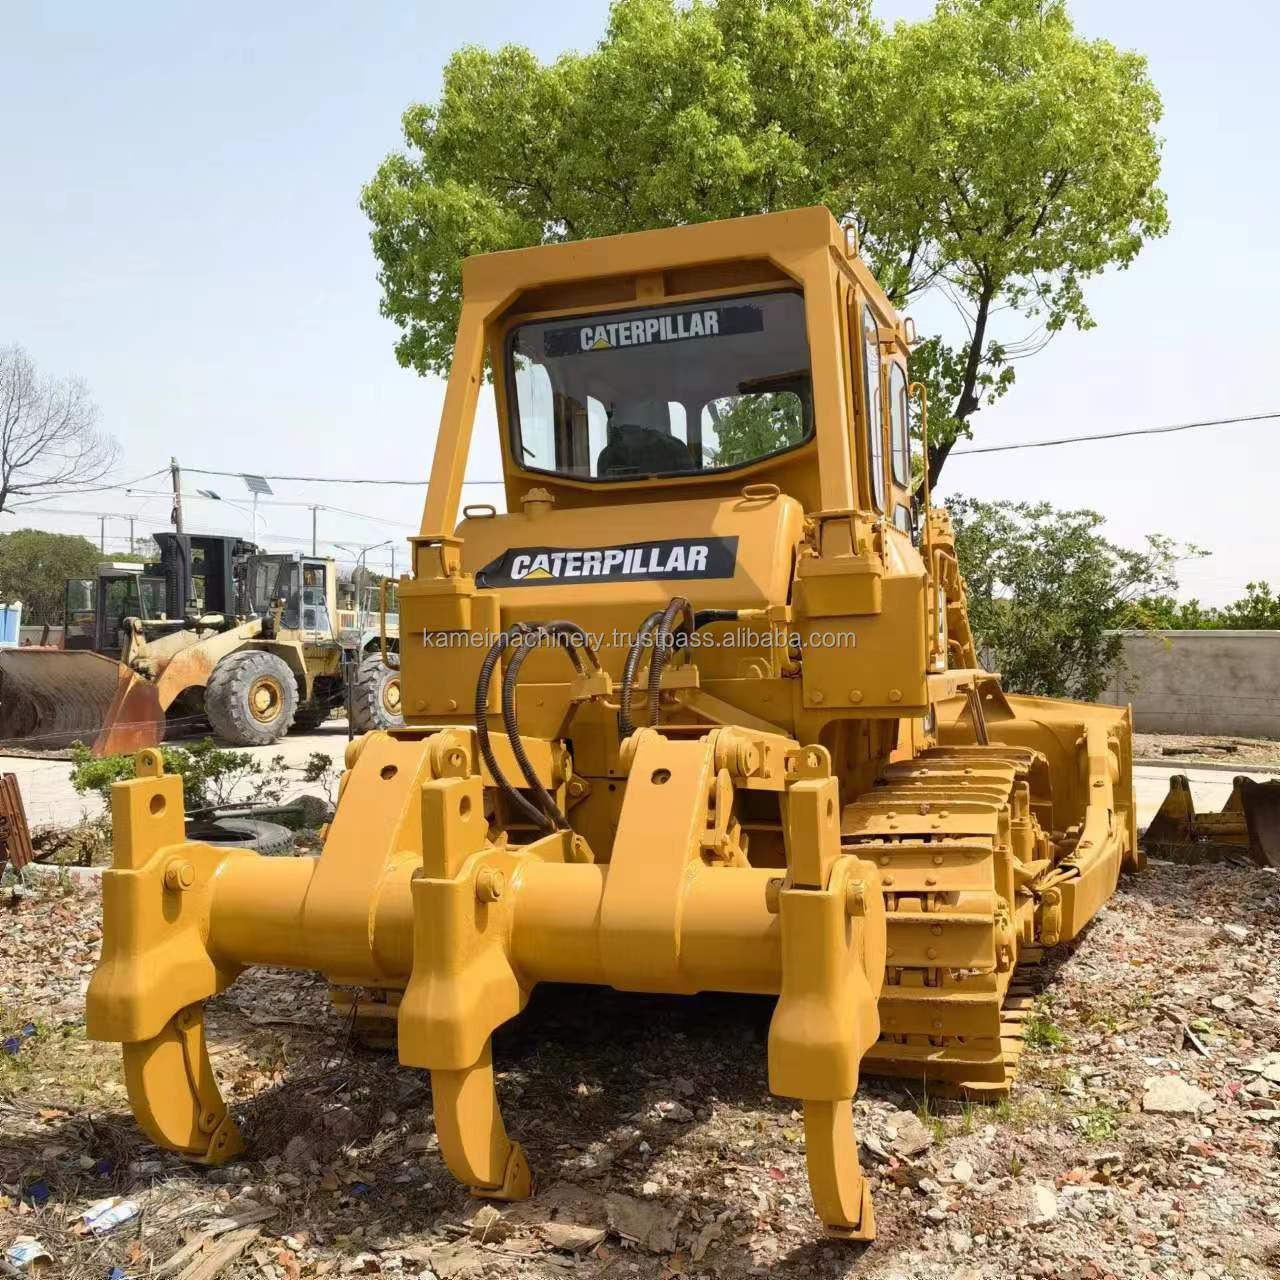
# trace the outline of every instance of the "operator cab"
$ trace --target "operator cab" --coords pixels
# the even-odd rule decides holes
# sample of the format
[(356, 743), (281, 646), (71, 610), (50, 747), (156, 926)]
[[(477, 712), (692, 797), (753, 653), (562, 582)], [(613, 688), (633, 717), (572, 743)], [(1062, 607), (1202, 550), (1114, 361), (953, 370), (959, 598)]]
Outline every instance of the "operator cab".
[(64, 606), (65, 625), (63, 647), (72, 650), (90, 650), (118, 657), (122, 653), (126, 636), (125, 621), (137, 617), (143, 624), (166, 621), (166, 585), (164, 577), (148, 575), (146, 567), (133, 562), (105, 562), (99, 565), (97, 579), (70, 579), (65, 583)]
[(334, 629), (329, 606), (328, 563), (324, 560), (286, 554), (276, 555), (256, 555), (249, 558), (244, 567), (245, 615), (270, 618), (276, 608), (280, 608), (280, 625), (282, 629), (304, 632), (308, 640), (314, 642), (334, 640)]

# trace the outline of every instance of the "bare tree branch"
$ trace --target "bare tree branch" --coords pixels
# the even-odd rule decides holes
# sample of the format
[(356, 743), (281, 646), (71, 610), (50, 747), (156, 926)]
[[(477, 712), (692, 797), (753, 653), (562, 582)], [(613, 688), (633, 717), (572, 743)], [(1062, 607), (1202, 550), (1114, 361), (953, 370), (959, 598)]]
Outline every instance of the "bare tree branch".
[(119, 450), (115, 440), (98, 429), (99, 412), (82, 380), (42, 378), (26, 350), (15, 344), (0, 349), (0, 513), (11, 507), (13, 497), (39, 495), (46, 490), (73, 490), (95, 485), (115, 466)]

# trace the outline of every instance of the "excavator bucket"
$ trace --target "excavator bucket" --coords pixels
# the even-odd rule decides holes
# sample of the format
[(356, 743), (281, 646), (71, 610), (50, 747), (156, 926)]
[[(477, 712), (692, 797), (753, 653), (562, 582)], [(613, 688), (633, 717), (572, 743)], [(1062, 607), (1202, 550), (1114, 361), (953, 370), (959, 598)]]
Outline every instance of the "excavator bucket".
[(62, 749), (77, 741), (89, 746), (96, 758), (158, 745), (163, 736), (164, 718), (156, 686), (121, 663), (93, 652), (30, 647), (0, 651), (0, 746), (36, 750)]
[(1145, 847), (1181, 862), (1209, 861), (1244, 852), (1259, 866), (1280, 866), (1280, 779), (1260, 783), (1246, 776), (1234, 777), (1232, 791), (1220, 813), (1197, 813), (1187, 776), (1175, 775), (1170, 778), (1169, 791), (1143, 836)]
[[(440, 1159), (476, 1195), (508, 1202), (531, 1194), (532, 1166), (497, 1105), (493, 1032), (521, 1013), (538, 983), (585, 984), (631, 992), (748, 994), (774, 1002), (765, 1055), (770, 1090), (801, 1109), (812, 1207), (830, 1237), (868, 1241), (876, 1224), (852, 1122), (862, 1072), (926, 1080), (928, 1091), (999, 1097), (1012, 1087), (1033, 992), (1025, 966), (1081, 933), (1126, 871), (1142, 869), (1135, 829), (1129, 709), (1010, 694), (977, 661), (951, 523), (924, 495), (917, 521), (907, 416), (909, 331), (825, 208), (493, 254), (464, 264), (461, 320), (423, 520), (399, 594), (404, 724), (352, 740), (319, 857), (280, 859), (185, 839), (181, 787), (155, 750), (139, 752), (135, 778), (112, 789), (114, 865), (103, 874), (103, 954), (88, 991), (87, 1033), (121, 1045), (132, 1111), (153, 1141), (198, 1162), (219, 1163), (242, 1149), (205, 1046), (203, 1004), (255, 964), (321, 971), (333, 988), (376, 992), (373, 1010), (405, 1067), (429, 1071)], [(460, 504), (484, 363), (494, 366), (508, 509)]]

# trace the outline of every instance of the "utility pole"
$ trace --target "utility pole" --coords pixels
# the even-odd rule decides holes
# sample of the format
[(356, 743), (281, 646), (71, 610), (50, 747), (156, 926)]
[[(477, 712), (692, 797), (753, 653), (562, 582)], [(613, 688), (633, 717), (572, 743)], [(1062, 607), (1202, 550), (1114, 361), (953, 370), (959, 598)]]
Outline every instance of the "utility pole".
[(130, 534), (129, 537), (129, 554), (135, 554), (135, 517), (130, 514), (129, 519)]
[(105, 540), (105, 531), (106, 515), (99, 514), (100, 528), (100, 552), (104, 557), (106, 553)]
[(317, 505), (312, 505), (311, 509), (312, 517), (312, 542), (311, 553), (313, 557), (317, 556), (317, 513), (319, 509)]
[(394, 542), (391, 547), (391, 579), (393, 583), (397, 580), (396, 575), (396, 546)]
[(181, 534), (184, 532), (181, 499), (181, 473), (176, 457), (171, 457), (170, 468), (174, 498), (171, 518), (177, 533)]

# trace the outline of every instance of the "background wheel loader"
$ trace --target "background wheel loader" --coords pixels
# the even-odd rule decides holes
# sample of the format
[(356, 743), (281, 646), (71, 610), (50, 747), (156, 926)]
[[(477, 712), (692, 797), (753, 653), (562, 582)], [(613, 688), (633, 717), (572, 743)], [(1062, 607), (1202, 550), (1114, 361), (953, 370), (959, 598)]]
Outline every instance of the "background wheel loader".
[[(122, 1043), (131, 1106), (152, 1140), (199, 1161), (220, 1163), (243, 1146), (209, 1067), (203, 1003), (255, 963), (320, 969), (333, 983), (372, 988), (393, 1012), (400, 1063), (429, 1070), (441, 1158), (478, 1195), (510, 1200), (530, 1194), (531, 1166), (507, 1133), (494, 1091), (493, 1030), (520, 1012), (537, 982), (593, 983), (627, 991), (754, 993), (775, 999), (765, 1065), (770, 1089), (802, 1105), (812, 1204), (830, 1235), (865, 1240), (875, 1233), (868, 1186), (859, 1169), (851, 1106), (861, 1068), (980, 1096), (1006, 1093), (1017, 1070), (1025, 968), (1047, 947), (1075, 937), (1114, 889), (1122, 867), (1137, 868), (1128, 709), (1008, 694), (976, 661), (948, 517), (912, 492), (908, 405), (908, 330), (824, 208), (503, 253), (465, 262), (460, 325), (412, 575), (400, 581), (404, 726), (355, 739), (319, 859), (269, 859), (183, 840), (179, 782), (150, 751), (113, 795), (115, 863), (103, 878), (104, 951), (88, 993), (89, 1035)], [(485, 358), (495, 375), (508, 514), (459, 504)]]
[(356, 732), (400, 724), (398, 679), (379, 657), (377, 634), (365, 624), (366, 609), (338, 610), (335, 564), (329, 559), (265, 553), (233, 536), (154, 533), (161, 557), (157, 564), (103, 563), (96, 579), (67, 582), (62, 648), (25, 648), (0, 652), (0, 745), (50, 750), (81, 740), (100, 756), (160, 743), (167, 725), (189, 727), (206, 720), (219, 739), (239, 747), (274, 743), (292, 728), (312, 729), (345, 704)]

